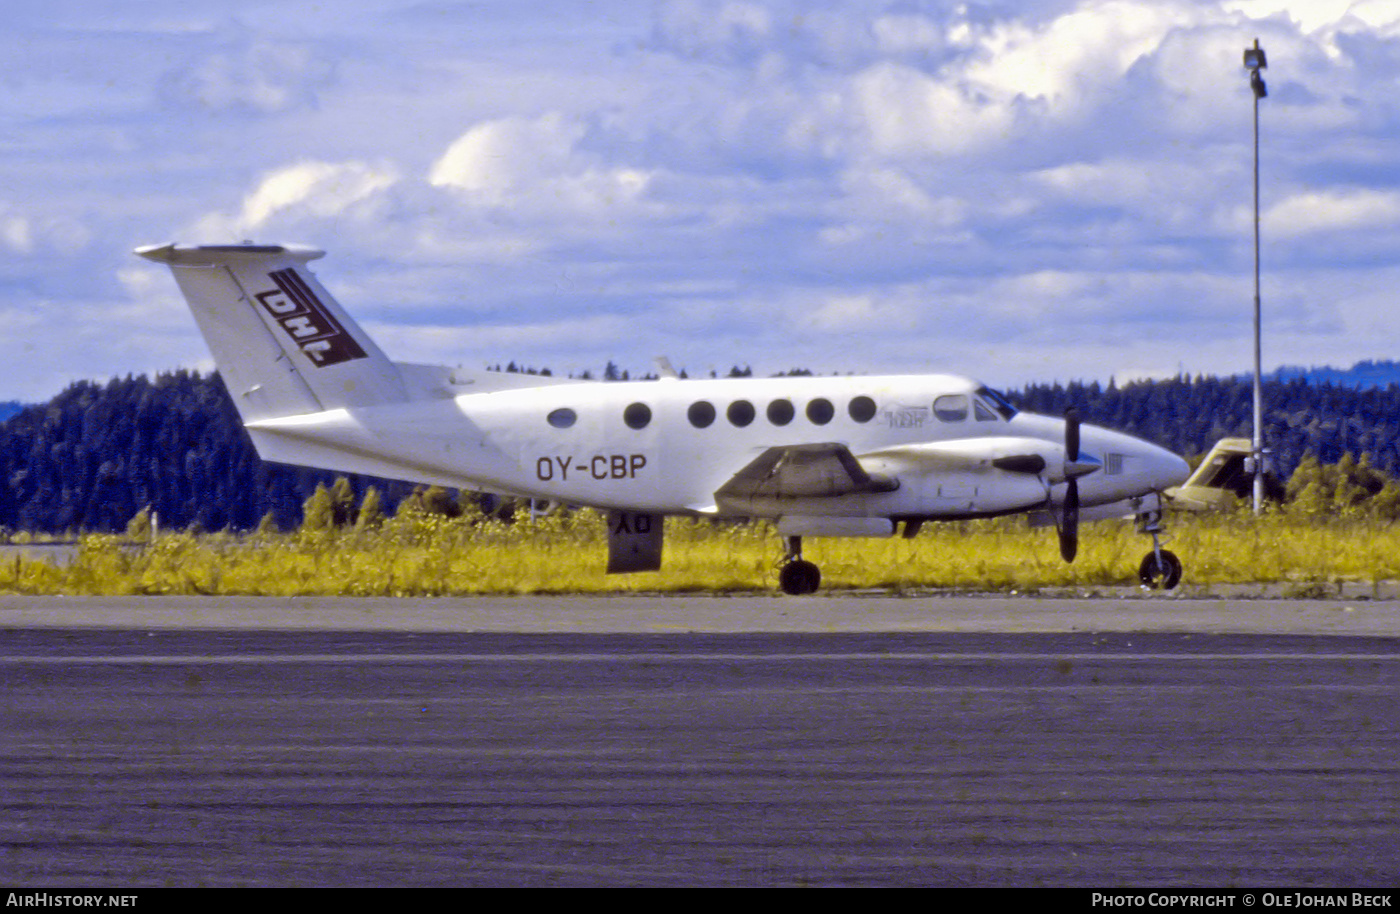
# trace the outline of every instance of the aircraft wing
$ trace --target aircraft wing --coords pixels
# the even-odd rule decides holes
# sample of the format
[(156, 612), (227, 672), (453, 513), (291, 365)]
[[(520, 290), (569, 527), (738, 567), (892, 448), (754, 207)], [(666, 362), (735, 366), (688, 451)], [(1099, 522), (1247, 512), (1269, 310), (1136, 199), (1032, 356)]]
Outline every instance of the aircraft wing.
[(740, 501), (757, 498), (832, 497), (855, 493), (891, 491), (899, 486), (896, 480), (867, 472), (846, 446), (838, 443), (817, 443), (771, 447), (763, 452), (716, 491), (717, 501)]

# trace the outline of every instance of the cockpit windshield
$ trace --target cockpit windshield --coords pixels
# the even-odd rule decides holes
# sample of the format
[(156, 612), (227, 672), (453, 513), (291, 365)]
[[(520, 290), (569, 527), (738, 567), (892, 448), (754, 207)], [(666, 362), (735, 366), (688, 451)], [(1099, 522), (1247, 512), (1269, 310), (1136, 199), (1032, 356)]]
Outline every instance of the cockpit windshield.
[(1019, 411), (1007, 401), (1004, 396), (989, 387), (984, 386), (977, 389), (976, 394), (986, 401), (1004, 419), (1010, 421)]

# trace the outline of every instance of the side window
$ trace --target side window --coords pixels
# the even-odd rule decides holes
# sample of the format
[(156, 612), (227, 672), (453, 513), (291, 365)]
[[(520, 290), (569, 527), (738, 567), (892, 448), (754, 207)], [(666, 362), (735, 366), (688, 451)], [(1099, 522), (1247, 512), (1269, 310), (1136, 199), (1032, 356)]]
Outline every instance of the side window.
[(829, 400), (822, 398), (817, 398), (808, 403), (806, 410), (806, 416), (813, 424), (824, 425), (830, 422), (834, 416), (835, 408)]
[(969, 398), (964, 394), (939, 396), (933, 403), (934, 414), (941, 422), (961, 422), (967, 419), (969, 407)]
[(716, 415), (715, 407), (707, 401), (702, 400), (691, 404), (688, 410), (688, 419), (695, 428), (707, 428), (715, 421)]
[(868, 423), (876, 414), (877, 408), (873, 399), (869, 396), (861, 395), (851, 399), (848, 409), (850, 417), (858, 423)]
[(547, 415), (547, 421), (550, 426), (560, 429), (566, 429), (572, 427), (575, 423), (577, 419), (577, 415), (574, 410), (566, 407), (553, 410)]
[(784, 426), (790, 423), (794, 417), (795, 411), (792, 401), (785, 399), (779, 399), (771, 402), (766, 410), (768, 419), (773, 425)]
[(647, 426), (651, 420), (652, 414), (650, 408), (645, 404), (639, 402), (628, 405), (623, 412), (624, 423), (630, 428), (639, 430)]
[(989, 421), (997, 421), (998, 417), (996, 412), (989, 406), (979, 399), (974, 399), (973, 402), (975, 419), (980, 422)]
[(738, 400), (730, 404), (726, 413), (728, 419), (735, 427), (745, 427), (752, 423), (756, 414), (752, 403), (746, 400)]

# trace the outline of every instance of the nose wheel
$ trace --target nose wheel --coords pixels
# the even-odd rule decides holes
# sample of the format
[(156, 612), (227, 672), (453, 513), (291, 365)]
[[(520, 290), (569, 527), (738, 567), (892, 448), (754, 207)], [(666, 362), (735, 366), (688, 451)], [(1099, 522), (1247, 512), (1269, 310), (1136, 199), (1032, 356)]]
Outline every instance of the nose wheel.
[(1139, 577), (1143, 586), (1149, 589), (1158, 589), (1169, 590), (1175, 588), (1180, 580), (1183, 568), (1179, 559), (1170, 551), (1163, 549), (1155, 549), (1145, 556), (1139, 568)]
[(1161, 507), (1159, 499), (1153, 507), (1141, 511), (1137, 516), (1139, 532), (1152, 536), (1153, 548), (1144, 558), (1139, 567), (1139, 579), (1144, 588), (1155, 590), (1172, 590), (1179, 584), (1183, 569), (1182, 563), (1176, 555), (1162, 547)]
[(788, 536), (786, 540), (786, 553), (779, 571), (779, 583), (781, 591), (790, 595), (802, 595), (814, 593), (820, 585), (820, 570), (814, 563), (801, 559), (801, 536)]

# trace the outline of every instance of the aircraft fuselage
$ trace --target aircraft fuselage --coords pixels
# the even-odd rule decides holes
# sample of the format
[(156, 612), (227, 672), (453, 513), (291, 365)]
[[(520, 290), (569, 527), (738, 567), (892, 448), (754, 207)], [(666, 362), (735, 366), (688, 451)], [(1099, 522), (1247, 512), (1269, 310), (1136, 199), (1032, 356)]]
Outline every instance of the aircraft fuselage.
[[(352, 407), (248, 423), (260, 449), (267, 458), (595, 507), (669, 514), (805, 515), (946, 518), (1010, 513), (1043, 504), (1065, 480), (1055, 467), (1063, 452), (1064, 420), (1013, 411), (978, 383), (952, 375), (560, 383), (384, 406)], [(767, 449), (813, 442), (843, 444), (865, 468), (897, 483), (887, 491), (750, 499), (739, 505), (715, 497), (736, 470)], [(1084, 425), (1082, 450), (1102, 465), (1080, 481), (1080, 500), (1087, 508), (1162, 490), (1185, 477), (1186, 463), (1168, 451), (1122, 433)], [(1041, 454), (1047, 468), (1035, 474), (997, 468), (991, 462), (1000, 456)]]

